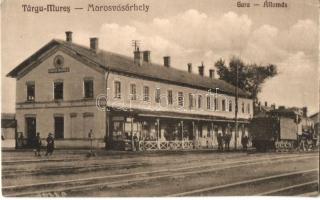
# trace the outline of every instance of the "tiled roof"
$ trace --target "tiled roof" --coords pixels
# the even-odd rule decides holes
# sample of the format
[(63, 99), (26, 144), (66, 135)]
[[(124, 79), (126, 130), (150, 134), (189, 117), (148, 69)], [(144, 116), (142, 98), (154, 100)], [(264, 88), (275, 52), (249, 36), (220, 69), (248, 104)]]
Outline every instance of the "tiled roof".
[[(216, 79), (212, 79), (208, 77), (203, 77), (199, 75), (180, 70), (170, 67), (169, 68), (159, 64), (151, 63), (144, 63), (140, 66), (134, 63), (133, 58), (115, 53), (102, 50), (98, 50), (97, 54), (89, 48), (77, 44), (59, 40), (54, 39), (10, 72), (7, 76), (16, 77), (19, 71), (25, 67), (40, 55), (50, 48), (54, 45), (60, 45), (79, 54), (96, 63), (105, 70), (110, 69), (111, 71), (120, 72), (147, 78), (155, 79), (161, 81), (170, 82), (176, 84), (181, 84), (190, 87), (194, 87), (205, 90), (218, 88), (222, 93), (231, 94), (235, 95), (235, 87), (232, 85), (222, 80)], [(239, 89), (239, 96), (245, 97), (249, 97), (249, 93)]]

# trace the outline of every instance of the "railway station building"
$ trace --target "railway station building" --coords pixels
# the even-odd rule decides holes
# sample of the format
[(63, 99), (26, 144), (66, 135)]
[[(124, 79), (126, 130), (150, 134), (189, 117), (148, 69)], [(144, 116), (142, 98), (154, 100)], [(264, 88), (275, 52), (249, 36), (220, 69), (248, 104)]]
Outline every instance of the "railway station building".
[(92, 130), (94, 134), (94, 146), (103, 148), (128, 150), (134, 148), (141, 150), (147, 150), (160, 149), (165, 150), (172, 149), (217, 148), (217, 133), (232, 135), (230, 144), (233, 148), (235, 143), (241, 148), (241, 138), (244, 134), (248, 135), (248, 124), (253, 115), (253, 102), (248, 93), (238, 88), (238, 121), (239, 133), (235, 135), (235, 87), (214, 77), (214, 71), (210, 69), (210, 77), (205, 76), (203, 64), (193, 71), (192, 64), (186, 64), (186, 70), (181, 70), (171, 67), (170, 56), (164, 56), (162, 65), (151, 62), (151, 52), (135, 49), (132, 57), (122, 55), (100, 49), (98, 43), (98, 38), (90, 38), (88, 47), (76, 44), (72, 40), (72, 32), (66, 32), (66, 40), (52, 40), (12, 70), (7, 76), (16, 78), (16, 109), (17, 131), (25, 140), (25, 146), (32, 146), (32, 142), (37, 132), (45, 139), (50, 132), (54, 134), (56, 148), (83, 148), (89, 146), (88, 133)]

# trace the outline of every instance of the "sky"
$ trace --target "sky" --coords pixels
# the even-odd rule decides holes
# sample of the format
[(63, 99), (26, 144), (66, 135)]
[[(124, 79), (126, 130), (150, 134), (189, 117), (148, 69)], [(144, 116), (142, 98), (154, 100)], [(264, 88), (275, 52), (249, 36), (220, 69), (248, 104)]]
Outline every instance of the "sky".
[[(193, 66), (193, 72), (197, 74), (197, 67), (203, 62), (205, 66), (205, 74), (208, 74), (209, 69), (214, 68), (214, 63), (221, 58), (227, 60), (232, 56), (238, 56), (247, 63), (255, 63), (263, 65), (270, 64), (277, 65), (279, 74), (275, 77), (266, 81), (259, 96), (259, 100), (271, 104), (302, 107), (307, 106), (310, 114), (317, 112), (319, 108), (319, 79), (320, 73), (318, 67), (319, 48), (318, 33), (319, 28), (318, 21), (319, 17), (318, 10), (319, 6), (317, 0), (300, 1), (296, 0), (272, 1), (274, 2), (287, 2), (288, 8), (272, 8), (252, 7), (253, 2), (262, 5), (264, 1), (246, 0), (251, 4), (251, 8), (238, 8), (236, 0), (160, 0), (142, 0), (138, 1), (132, 0), (40, 0), (1, 0), (1, 82), (2, 112), (14, 112), (15, 106), (15, 79), (6, 77), (7, 73), (53, 38), (65, 39), (65, 31), (73, 31), (73, 42), (89, 46), (89, 37), (99, 37), (99, 48), (109, 51), (133, 56), (132, 40), (140, 40), (140, 50), (151, 50), (151, 62), (162, 63), (163, 56), (171, 56), (172, 66), (179, 69), (187, 70), (187, 63), (191, 62)], [(150, 6), (148, 12), (87, 12), (88, 3), (96, 5), (143, 4)], [(33, 13), (23, 12), (22, 4), (34, 6), (50, 4), (71, 6), (71, 13)], [(83, 7), (83, 10), (75, 10), (74, 7)]]

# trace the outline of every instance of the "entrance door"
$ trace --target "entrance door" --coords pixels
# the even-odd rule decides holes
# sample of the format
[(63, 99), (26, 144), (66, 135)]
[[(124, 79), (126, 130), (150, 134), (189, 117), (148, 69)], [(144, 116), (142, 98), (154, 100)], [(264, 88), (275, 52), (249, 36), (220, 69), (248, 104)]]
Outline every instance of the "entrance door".
[(32, 146), (33, 148), (34, 144), (34, 143), (36, 135), (36, 118), (34, 117), (27, 117), (26, 120), (26, 128), (27, 138), (27, 142), (28, 146)]
[(60, 139), (64, 138), (64, 117), (54, 117), (54, 125), (55, 129), (53, 130), (55, 130), (54, 135), (56, 139)]

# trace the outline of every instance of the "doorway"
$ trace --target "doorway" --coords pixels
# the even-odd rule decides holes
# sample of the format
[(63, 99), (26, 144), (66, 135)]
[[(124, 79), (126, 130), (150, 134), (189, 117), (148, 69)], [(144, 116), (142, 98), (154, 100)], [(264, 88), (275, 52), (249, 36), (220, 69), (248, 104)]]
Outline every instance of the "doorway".
[(34, 117), (27, 117), (26, 120), (26, 125), (27, 141), (27, 145), (33, 147), (34, 145), (35, 140), (36, 136), (36, 118)]

